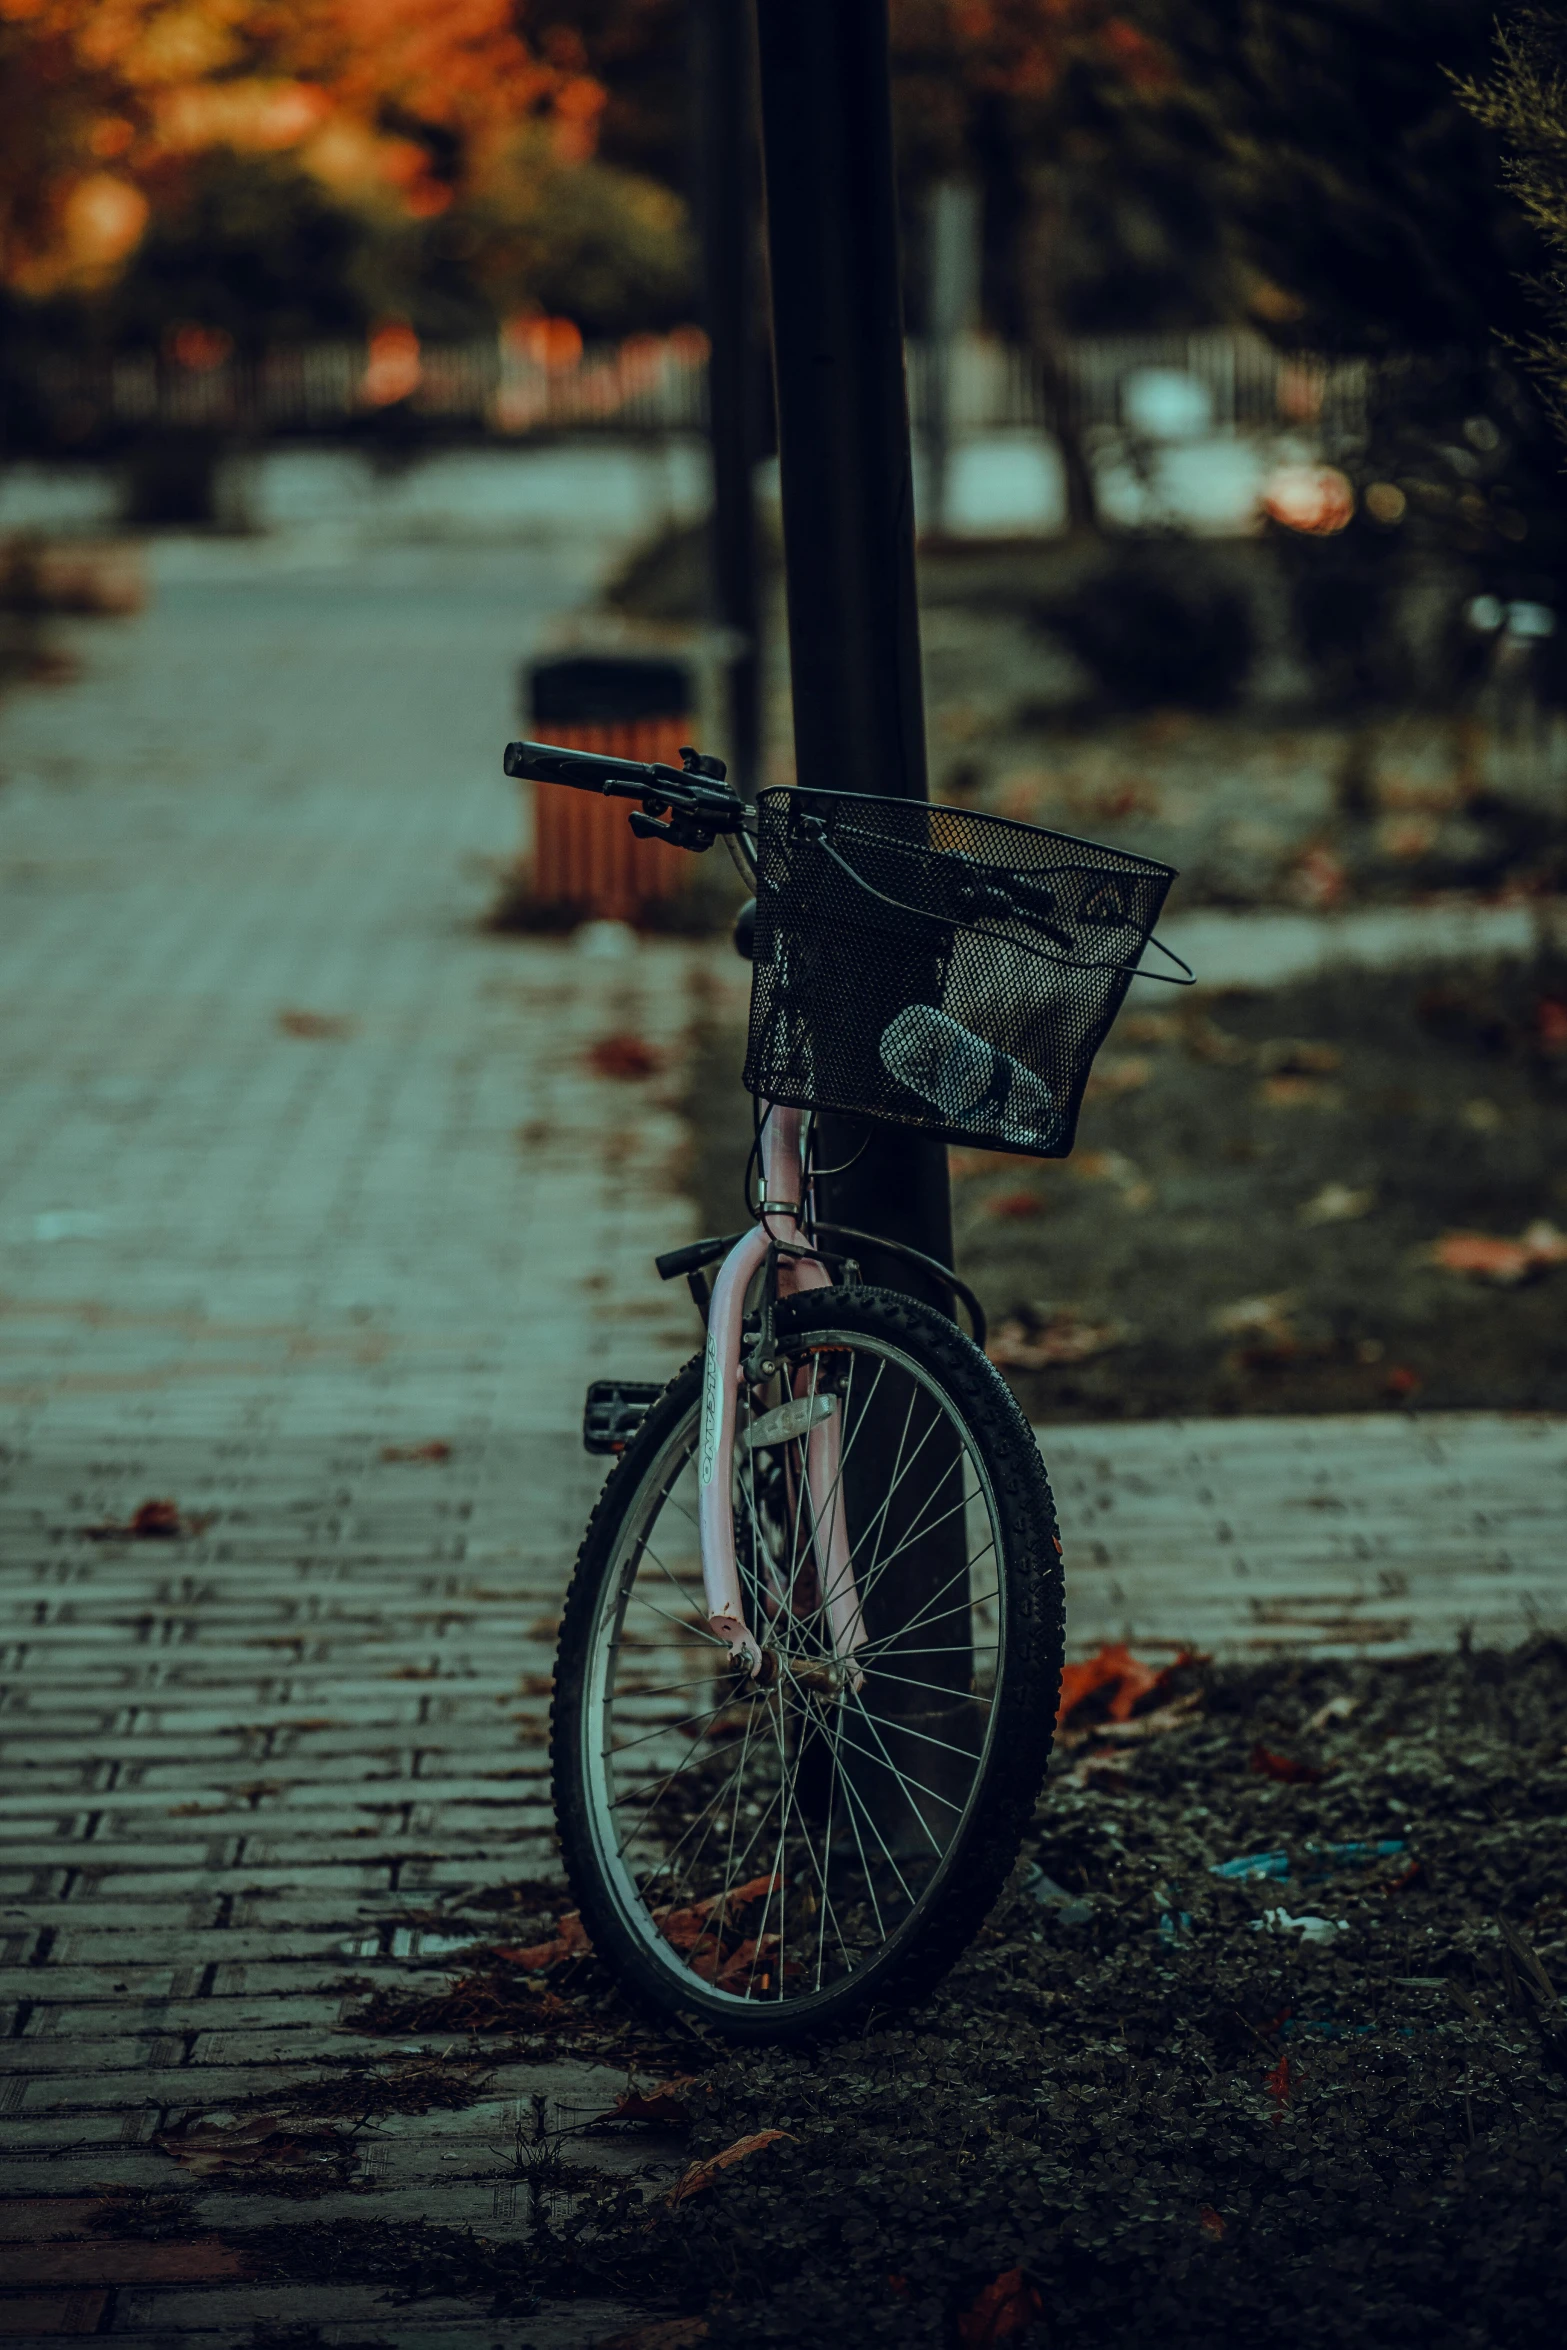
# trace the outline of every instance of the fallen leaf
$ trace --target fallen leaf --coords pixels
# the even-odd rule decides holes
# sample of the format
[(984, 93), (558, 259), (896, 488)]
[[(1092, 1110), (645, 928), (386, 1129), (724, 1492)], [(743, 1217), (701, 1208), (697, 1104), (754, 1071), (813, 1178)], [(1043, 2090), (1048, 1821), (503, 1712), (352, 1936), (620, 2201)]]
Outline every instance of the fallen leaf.
[(596, 2123), (622, 2121), (685, 2127), (693, 2117), (685, 2094), (693, 2085), (696, 2076), (678, 2076), (645, 2091), (630, 2087), (616, 2094), (613, 2109), (593, 2117)]
[(194, 2118), (156, 2138), (155, 2142), (192, 2176), (202, 2178), (260, 2172), (341, 2170), (345, 2164), (357, 2165), (359, 2150), (351, 2136), (336, 2130), (300, 2127), (277, 2115), (263, 2114), (241, 2121), (226, 2113)]
[(1164, 1688), (1178, 1668), (1195, 1660), (1193, 1653), (1182, 1649), (1171, 1663), (1157, 1668), (1136, 1659), (1123, 1644), (1107, 1644), (1087, 1659), (1063, 1667), (1057, 1722), (1058, 1733), (1065, 1728), (1076, 1709), (1100, 1690), (1110, 1690), (1108, 1713), (1111, 1723), (1123, 1724), (1130, 1720), (1139, 1702)]
[(544, 1972), (561, 1963), (591, 1953), (592, 1945), (578, 1913), (574, 1911), (559, 1916), (555, 1935), (543, 1942), (525, 1947), (496, 1948), (495, 1957), (519, 1965), (527, 1972)]
[(1019, 1189), (987, 1196), (981, 1204), (983, 1213), (988, 1216), (1007, 1219), (1031, 1218), (1045, 1212), (1046, 1202), (1037, 1191)]
[(1430, 1261), (1444, 1270), (1489, 1281), (1499, 1286), (1513, 1286), (1554, 1265), (1567, 1261), (1567, 1238), (1545, 1219), (1531, 1224), (1516, 1241), (1474, 1232), (1454, 1231), (1442, 1235), (1429, 1252)]
[(128, 1530), (135, 1539), (164, 1539), (177, 1538), (183, 1529), (181, 1515), (177, 1502), (167, 1499), (153, 1499), (141, 1503), (133, 1514)]
[(1557, 999), (1542, 998), (1536, 1008), (1536, 1024), (1541, 1050), (1552, 1056), (1567, 1052), (1567, 1003)]
[(748, 1991), (756, 1984), (764, 1991), (771, 1988), (771, 1975), (775, 1960), (774, 1955), (781, 1946), (781, 1934), (769, 1933), (761, 1937), (744, 1939), (717, 1971), (713, 1979), (719, 1988), (732, 1992)]
[(1310, 849), (1300, 858), (1291, 877), (1290, 893), (1298, 902), (1316, 910), (1326, 910), (1341, 901), (1347, 887), (1347, 874), (1342, 861), (1328, 848), (1318, 846)]
[(347, 1038), (354, 1033), (355, 1022), (347, 1016), (325, 1014), (299, 1009), (284, 1009), (277, 1014), (277, 1025), (283, 1033), (298, 1038), (322, 1040)]
[(1265, 1078), (1258, 1090), (1258, 1097), (1266, 1107), (1283, 1110), (1310, 1109), (1331, 1110), (1341, 1106), (1343, 1097), (1341, 1088), (1320, 1078), (1307, 1075), (1284, 1073)]
[(720, 1912), (719, 1925), (727, 1922), (729, 1912), (747, 1905), (781, 1888), (783, 1880), (780, 1874), (755, 1878), (738, 1887), (706, 1897), (692, 1904), (654, 1911), (653, 1916), (665, 1938), (677, 1949), (692, 1950), (713, 1931), (714, 1912)]
[(1407, 1396), (1418, 1392), (1424, 1383), (1417, 1373), (1406, 1366), (1394, 1365), (1389, 1368), (1383, 1382), (1385, 1391), (1396, 1396)]
[(1308, 1226), (1359, 1219), (1369, 1213), (1375, 1203), (1375, 1189), (1370, 1187), (1356, 1189), (1337, 1182), (1329, 1182), (1297, 1210), (1297, 1220)]
[(1152, 1063), (1143, 1056), (1111, 1056), (1096, 1063), (1088, 1076), (1084, 1099), (1117, 1099), (1146, 1085), (1152, 1074)]
[(1282, 2122), (1285, 2107), (1291, 2096), (1293, 2086), (1288, 2056), (1281, 2056), (1277, 2064), (1267, 2077), (1266, 2086), (1275, 2103), (1274, 2122), (1276, 2126)]
[(1122, 1722), (1112, 1721), (1095, 1725), (1091, 1735), (1100, 1740), (1131, 1741), (1164, 1734), (1192, 1724), (1201, 1715), (1203, 1700), (1201, 1691), (1190, 1691), (1168, 1704)]
[(596, 1041), (590, 1048), (586, 1057), (590, 1067), (599, 1075), (622, 1080), (640, 1080), (655, 1074), (662, 1065), (662, 1056), (642, 1038), (629, 1032), (611, 1034)]
[(402, 1446), (394, 1445), (383, 1447), (380, 1458), (384, 1462), (441, 1462), (450, 1458), (452, 1450), (450, 1443), (444, 1440), (432, 1440), (426, 1443)]
[(1006, 1318), (988, 1339), (986, 1351), (993, 1362), (1002, 1367), (1029, 1370), (1086, 1361), (1132, 1342), (1137, 1334), (1131, 1325), (1120, 1321), (1090, 1321), (1073, 1306), (1031, 1308), (1024, 1314)]
[(990, 2346), (1014, 2338), (1042, 2321), (1045, 2313), (1042, 2293), (1019, 2267), (1001, 2273), (983, 2289), (971, 2307), (958, 2317), (956, 2331), (961, 2350), (990, 2350)]
[(1285, 1292), (1241, 1300), (1214, 1312), (1210, 1325), (1216, 1332), (1242, 1341), (1232, 1360), (1242, 1369), (1267, 1370), (1293, 1360), (1302, 1351), (1302, 1338), (1291, 1317), (1291, 1310), (1298, 1302), (1297, 1292)]
[(1227, 2223), (1223, 2217), (1213, 2206), (1205, 2204), (1199, 2211), (1199, 2224), (1204, 2233), (1217, 2240), (1226, 2235)]
[(1318, 1784), (1328, 1775), (1326, 1769), (1307, 1764), (1273, 1751), (1259, 1743), (1253, 1746), (1248, 1761), (1248, 1768), (1253, 1773), (1286, 1784)]
[(1210, 1319), (1210, 1326), (1218, 1335), (1239, 1336), (1269, 1332), (1285, 1322), (1289, 1314), (1300, 1303), (1300, 1292), (1285, 1291), (1245, 1298), (1215, 1310)]
[(173, 1499), (149, 1499), (139, 1505), (127, 1522), (109, 1521), (80, 1530), (91, 1539), (169, 1540), (198, 1535), (213, 1523), (213, 1513), (185, 1515)]
[(666, 2193), (665, 2201), (673, 2207), (709, 2187), (722, 2171), (782, 2139), (793, 2138), (794, 2133), (770, 2128), (744, 2136), (718, 2154), (693, 2164)]

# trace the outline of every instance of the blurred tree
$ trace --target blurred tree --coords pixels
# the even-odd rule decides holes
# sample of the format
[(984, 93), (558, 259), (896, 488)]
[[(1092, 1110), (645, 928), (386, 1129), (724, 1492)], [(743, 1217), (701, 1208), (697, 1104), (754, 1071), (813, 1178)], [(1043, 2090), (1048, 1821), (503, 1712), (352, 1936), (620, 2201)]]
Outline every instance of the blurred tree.
[(1536, 229), (1507, 183), (1496, 119), (1461, 96), (1490, 66), (1494, 0), (1136, 0), (1140, 21), (1162, 40), (1179, 73), (1195, 168), (1223, 223), (1241, 312), (1286, 347), (1372, 357), (1368, 438), (1337, 453), (1364, 493), (1357, 519), (1341, 536), (1310, 544), (1282, 535), (1298, 571), (1303, 620), (1339, 637), (1354, 691), (1396, 691), (1406, 652), (1388, 621), (1397, 577), (1446, 565), (1451, 605), (1446, 673), (1456, 685), (1483, 649), (1455, 618), (1464, 593), (1556, 602), (1567, 596), (1567, 515), (1546, 405), (1517, 356), (1529, 332), (1526, 284), (1546, 260)]
[(1229, 308), (1228, 257), (1220, 221), (1194, 159), (1195, 132), (1168, 49), (1137, 22), (1135, 0), (893, 0), (895, 99), (911, 248), (917, 256), (923, 213), (918, 194), (931, 179), (964, 174), (984, 189), (986, 309), (994, 324), (1046, 351), (1062, 334), (1145, 330), (1212, 323)]
[(606, 96), (567, 8), (515, 6), (506, 0), (174, 0), (0, 0), (0, 287), (33, 300), (120, 292), (96, 308), (104, 330), (145, 336), (182, 317), (220, 325), (243, 312), (251, 335), (340, 329), (379, 309), (404, 312), (431, 333), (467, 331), (501, 304), (563, 303), (599, 331), (655, 322), (682, 305), (688, 266), (680, 208), (659, 185), (595, 156)]
[(1483, 348), (1494, 331), (1519, 332), (1527, 308), (1518, 275), (1539, 265), (1539, 249), (1522, 210), (1506, 191), (1497, 137), (1463, 105), (1456, 84), (1483, 72), (1489, 62), (1496, 0), (1136, 0), (1142, 20), (1159, 33), (1181, 75), (1184, 105), (1207, 146), (1207, 172), (1242, 266), (1252, 270), (1251, 307), (1264, 324), (1318, 350), (1409, 353)]
[[(1493, 59), (1464, 79), (1460, 94), (1471, 115), (1501, 144), (1507, 188), (1545, 247), (1552, 265), (1542, 270), (1529, 254), (1522, 287), (1535, 314), (1536, 325), (1519, 329), (1517, 339), (1547, 386), (1558, 425), (1567, 429), (1567, 279), (1561, 267), (1567, 259), (1567, 0), (1518, 7), (1497, 27)], [(1542, 311), (1552, 331), (1541, 335), (1536, 324)]]
[(195, 322), (243, 350), (267, 344), (355, 334), (394, 303), (379, 288), (381, 250), (397, 233), (328, 197), (318, 182), (289, 160), (243, 156), (219, 149), (195, 160), (152, 210), (148, 228), (123, 273), (97, 296), (84, 323), (92, 337), (123, 346), (158, 346), (185, 325)]

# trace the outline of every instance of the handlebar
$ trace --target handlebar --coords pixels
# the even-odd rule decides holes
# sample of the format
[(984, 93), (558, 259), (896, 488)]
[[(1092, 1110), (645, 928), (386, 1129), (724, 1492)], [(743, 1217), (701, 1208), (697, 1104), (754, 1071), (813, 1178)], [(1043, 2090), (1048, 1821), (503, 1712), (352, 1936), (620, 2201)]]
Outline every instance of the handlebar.
[(725, 780), (724, 762), (683, 745), (681, 769), (550, 744), (516, 741), (506, 746), (503, 763), (506, 775), (567, 786), (611, 797), (640, 800), (642, 813), (630, 815), (631, 828), (639, 837), (664, 839), (675, 846), (699, 852), (711, 847), (716, 836), (742, 833), (751, 818), (746, 804)]

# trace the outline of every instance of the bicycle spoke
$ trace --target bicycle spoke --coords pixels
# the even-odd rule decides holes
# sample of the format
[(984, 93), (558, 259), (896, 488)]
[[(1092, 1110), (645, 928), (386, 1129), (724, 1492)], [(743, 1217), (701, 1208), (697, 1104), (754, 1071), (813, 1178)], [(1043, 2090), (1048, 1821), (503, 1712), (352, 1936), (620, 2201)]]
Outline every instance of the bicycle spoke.
[[(916, 1927), (984, 1769), (995, 1690), (1000, 1665), (995, 1519), (971, 1436), (938, 1384), (892, 1342), (831, 1341), (783, 1351), (777, 1378), (742, 1389), (730, 1497), (742, 1602), (765, 1661), (760, 1680), (731, 1675), (727, 1645), (707, 1624), (694, 1477), (700, 1414), (696, 1404), (665, 1446), (620, 1532), (619, 1571), (608, 1575), (593, 1704), (599, 1740), (597, 1834), (618, 1861), (621, 1910), (633, 1899), (638, 1938), (702, 1998), (780, 2006), (833, 1993)], [(833, 1622), (833, 1560), (847, 1557), (855, 1579), (863, 1682), (853, 1686)], [(962, 1688), (926, 1679), (919, 1659), (956, 1653), (937, 1646), (947, 1625), (967, 1624)], [(748, 1447), (745, 1431), (781, 1400), (799, 1405), (805, 1426), (784, 1441)], [(938, 1588), (898, 1600), (900, 1562), (929, 1544)], [(830, 1394), (835, 1414), (833, 1475), (813, 1489), (811, 1465), (829, 1450), (813, 1414)], [(908, 1620), (865, 1640), (862, 1611), (880, 1590), (883, 1622), (903, 1605)], [(972, 1555), (954, 1568), (950, 1524), (975, 1508)], [(844, 1538), (847, 1509), (865, 1521)]]

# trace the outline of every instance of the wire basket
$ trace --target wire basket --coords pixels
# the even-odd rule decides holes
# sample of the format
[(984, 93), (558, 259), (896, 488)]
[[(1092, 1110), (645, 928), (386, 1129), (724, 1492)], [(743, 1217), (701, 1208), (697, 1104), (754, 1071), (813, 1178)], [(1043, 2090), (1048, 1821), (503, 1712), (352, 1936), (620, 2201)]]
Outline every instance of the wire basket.
[(744, 1080), (750, 1091), (782, 1104), (846, 1112), (994, 1149), (1052, 1158), (1070, 1152), (1090, 1065), (1122, 1002), (1171, 885), (1174, 869), (1130, 853), (993, 816), (920, 802), (797, 787), (774, 787), (759, 794), (758, 881), (749, 1041)]

